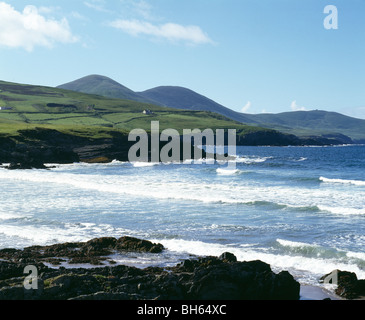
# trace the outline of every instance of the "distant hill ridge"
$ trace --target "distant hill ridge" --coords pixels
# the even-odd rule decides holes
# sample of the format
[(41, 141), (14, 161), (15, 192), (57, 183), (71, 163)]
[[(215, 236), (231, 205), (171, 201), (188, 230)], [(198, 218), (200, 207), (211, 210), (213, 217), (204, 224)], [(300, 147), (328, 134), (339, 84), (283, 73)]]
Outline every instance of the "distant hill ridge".
[(110, 98), (124, 99), (147, 103), (156, 103), (146, 98), (117, 82), (107, 77), (99, 75), (90, 75), (56, 87), (62, 89), (70, 90), (83, 93), (101, 95)]
[(356, 143), (365, 143), (365, 120), (350, 117), (334, 112), (330, 112), (318, 110), (310, 111), (285, 112), (277, 114), (251, 114), (239, 113), (219, 104), (214, 101), (187, 88), (175, 86), (161, 86), (141, 92), (136, 92), (107, 77), (98, 75), (91, 75), (60, 86), (58, 88), (92, 94), (96, 94), (111, 98), (119, 98), (154, 104), (179, 109), (209, 111), (217, 113), (239, 122), (250, 125), (255, 125), (281, 131), (287, 133), (305, 137), (314, 136), (335, 137), (343, 139), (344, 143), (352, 143), (351, 139)]

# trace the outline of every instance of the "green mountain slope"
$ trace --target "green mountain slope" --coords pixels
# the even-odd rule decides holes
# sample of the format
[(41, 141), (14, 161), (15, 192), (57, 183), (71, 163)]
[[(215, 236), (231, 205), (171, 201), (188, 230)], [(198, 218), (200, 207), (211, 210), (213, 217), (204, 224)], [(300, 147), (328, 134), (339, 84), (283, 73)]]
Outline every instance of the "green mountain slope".
[(135, 92), (131, 90), (111, 79), (103, 76), (95, 75), (91, 75), (79, 79), (69, 83), (58, 86), (60, 88), (79, 92), (95, 94), (110, 98), (119, 98), (152, 103), (156, 105), (160, 105), (166, 107), (186, 110), (203, 111), (208, 111), (217, 113), (236, 121), (243, 123), (248, 123), (250, 120), (244, 114), (236, 112), (219, 104), (208, 98), (186, 88), (173, 86), (164, 86), (155, 88), (141, 92)]
[(84, 93), (100, 95), (111, 98), (132, 100), (135, 101), (149, 103), (155, 103), (149, 99), (145, 98), (126, 87), (115, 81), (107, 77), (99, 75), (90, 75), (80, 79), (58, 86), (58, 88), (63, 89), (75, 91)]
[[(325, 137), (335, 137), (341, 140), (345, 143), (350, 143), (352, 138), (356, 142), (365, 143), (365, 120), (353, 118), (334, 112), (318, 111), (310, 111), (288, 112), (277, 114), (247, 114), (236, 112), (219, 104), (212, 100), (193, 91), (186, 88), (173, 86), (161, 86), (141, 92), (134, 92), (128, 88), (128, 99), (139, 101), (143, 100), (152, 102), (159, 105), (183, 110), (208, 111), (223, 115), (223, 116), (241, 123), (253, 126), (266, 127), (302, 137), (322, 136)], [(75, 81), (76, 85), (68, 86), (66, 85), (60, 86), (69, 88), (76, 91), (90, 92), (108, 97), (118, 97), (123, 95), (125, 91), (125, 87), (108, 78), (97, 76), (90, 76)]]
[[(254, 126), (248, 126), (213, 112), (175, 109), (129, 100), (107, 98), (100, 95), (89, 94), (57, 88), (13, 83), (0, 81), (0, 163), (10, 163), (9, 168), (16, 169), (45, 168), (43, 163), (69, 163), (81, 161), (90, 162), (109, 162), (115, 159), (128, 162), (128, 153), (133, 142), (128, 141), (128, 133), (133, 129), (143, 129), (150, 132), (152, 121), (158, 121), (160, 125), (160, 130), (169, 128), (178, 130), (181, 135), (184, 129), (213, 129), (237, 129), (237, 145), (281, 145), (335, 144), (342, 143), (336, 139), (301, 139), (293, 135), (285, 134), (275, 130)], [(147, 108), (150, 112), (144, 113)]]
[(365, 141), (365, 120), (355, 118), (343, 115), (339, 113), (316, 110), (311, 111), (306, 111), (288, 112), (276, 114), (268, 114), (246, 115), (249, 120), (247, 123), (255, 124), (289, 133), (294, 133), (300, 136), (318, 135), (329, 136), (336, 136), (345, 135), (352, 138), (355, 142), (364, 143)]
[(219, 104), (212, 100), (189, 89), (181, 87), (173, 86), (162, 86), (137, 93), (140, 95), (158, 102), (160, 104), (168, 107), (180, 109), (192, 110), (209, 111), (218, 113), (239, 122), (246, 123), (250, 121), (245, 115), (234, 111)]
[(206, 110), (221, 114), (236, 121), (250, 125), (257, 125), (263, 127), (270, 128), (291, 134), (306, 137), (313, 136), (336, 137), (342, 139), (346, 142), (346, 135), (357, 142), (365, 142), (365, 120), (350, 117), (334, 112), (321, 111), (317, 110), (313, 111), (308, 111), (288, 112), (276, 114), (247, 114), (236, 112), (221, 105), (191, 90), (185, 88), (164, 86), (151, 89), (143, 92), (139, 92), (140, 95), (154, 100), (165, 106), (182, 109), (195, 110)]
[[(209, 128), (214, 130), (219, 128), (236, 129), (240, 132), (255, 132), (265, 129), (246, 126), (217, 114), (211, 112), (180, 110), (129, 100), (108, 98), (98, 95), (93, 95), (57, 88), (19, 84), (0, 81), (0, 134), (12, 132), (16, 134), (19, 128), (41, 126), (69, 132), (83, 132), (91, 136), (97, 136), (100, 131), (105, 135), (111, 131), (129, 131), (136, 128), (150, 130), (151, 121), (159, 121), (161, 130), (171, 128), (178, 130), (198, 128), (202, 130)], [(147, 115), (142, 112), (147, 109), (153, 113)]]

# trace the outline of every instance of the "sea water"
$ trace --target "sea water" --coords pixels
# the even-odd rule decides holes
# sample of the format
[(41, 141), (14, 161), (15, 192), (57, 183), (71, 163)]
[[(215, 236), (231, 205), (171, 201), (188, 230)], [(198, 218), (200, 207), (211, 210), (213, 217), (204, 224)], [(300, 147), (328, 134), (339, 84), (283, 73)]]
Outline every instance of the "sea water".
[(0, 248), (22, 248), (33, 245), (47, 245), (63, 242), (86, 241), (96, 237), (119, 237), (127, 235), (162, 243), (168, 250), (158, 255), (117, 255), (113, 257), (117, 262), (140, 267), (173, 265), (193, 255), (218, 255), (228, 251), (234, 253), (240, 261), (261, 260), (269, 264), (275, 272), (287, 270), (303, 285), (317, 285), (320, 277), (337, 269), (355, 272), (360, 279), (365, 277), (365, 146), (341, 146), (337, 147), (237, 147), (236, 169), (218, 163), (192, 162), (161, 164), (131, 163), (115, 161), (108, 164), (88, 164), (50, 165), (50, 170), (8, 170), (0, 167)]

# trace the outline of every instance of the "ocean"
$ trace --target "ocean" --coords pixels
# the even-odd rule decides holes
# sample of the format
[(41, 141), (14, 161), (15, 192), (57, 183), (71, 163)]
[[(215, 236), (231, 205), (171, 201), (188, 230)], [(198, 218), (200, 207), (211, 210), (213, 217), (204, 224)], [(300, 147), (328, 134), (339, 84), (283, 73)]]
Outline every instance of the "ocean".
[(158, 255), (137, 254), (117, 255), (113, 257), (116, 262), (139, 267), (173, 265), (194, 255), (211, 255), (218, 256), (224, 252), (232, 252), (241, 261), (261, 260), (271, 265), (273, 271), (287, 270), (303, 285), (326, 286), (318, 282), (320, 277), (337, 269), (355, 272), (360, 280), (365, 278), (365, 146), (353, 146), (323, 147), (237, 147), (236, 170), (217, 163), (175, 163), (163, 164), (131, 163), (115, 161), (108, 164), (91, 164), (79, 163), (64, 165), (50, 164), (50, 170), (8, 170), (0, 167), (1, 194), (0, 199), (0, 248), (22, 248), (33, 245), (44, 245), (65, 242), (86, 241), (96, 237), (119, 237), (127, 235), (162, 243), (168, 250)]

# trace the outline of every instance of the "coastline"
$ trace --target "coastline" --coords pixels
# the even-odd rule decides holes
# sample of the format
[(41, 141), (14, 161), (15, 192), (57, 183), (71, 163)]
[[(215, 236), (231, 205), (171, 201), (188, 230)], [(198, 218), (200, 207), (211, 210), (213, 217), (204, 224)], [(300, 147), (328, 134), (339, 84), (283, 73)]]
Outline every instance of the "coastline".
[(345, 299), (340, 297), (333, 292), (318, 286), (310, 285), (301, 285), (300, 294), (300, 300), (306, 301), (308, 300), (312, 301), (313, 300), (324, 300), (328, 299), (333, 300), (347, 300)]
[[(319, 285), (318, 287), (314, 286), (310, 286), (304, 285), (305, 286), (301, 286), (300, 300), (320, 300), (324, 299), (329, 298), (332, 300), (347, 300), (334, 294), (330, 291), (329, 291), (322, 289)], [(81, 263), (79, 268), (84, 268)], [(263, 262), (265, 259), (263, 256), (262, 258)], [(214, 252), (211, 253), (214, 254)], [(354, 298), (357, 299), (359, 298)]]
[[(324, 288), (308, 285), (301, 285), (286, 271), (275, 274), (269, 265), (259, 260), (241, 262), (232, 254), (227, 252), (218, 257), (192, 257), (179, 263), (172, 267), (151, 267), (139, 268), (116, 263), (112, 258), (114, 254), (125, 255), (129, 253), (141, 253), (152, 256), (167, 250), (161, 244), (130, 237), (114, 238), (94, 238), (86, 242), (56, 244), (48, 246), (34, 246), (22, 249), (0, 249), (0, 300), (151, 300), (316, 300), (347, 300)], [(37, 273), (36, 283), (38, 288), (24, 289), (28, 273), (24, 272), (25, 266), (35, 266)]]
[[(286, 271), (275, 274), (271, 269), (270, 265), (258, 260), (241, 262), (232, 254), (227, 252), (218, 257), (194, 257), (183, 261), (172, 267), (149, 267), (142, 269), (131, 266), (119, 265), (109, 257), (114, 253), (124, 254), (128, 252), (145, 253), (151, 255), (157, 254), (166, 249), (162, 245), (145, 240), (129, 237), (117, 238), (96, 238), (86, 242), (57, 244), (49, 246), (34, 246), (22, 249), (0, 249), (0, 300), (144, 300), (148, 301), (157, 300), (201, 300), (299, 300), (300, 284)], [(67, 268), (60, 264), (65, 263), (70, 264), (90, 264), (90, 268)], [(51, 263), (53, 268), (48, 267)]]

